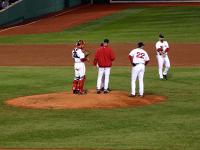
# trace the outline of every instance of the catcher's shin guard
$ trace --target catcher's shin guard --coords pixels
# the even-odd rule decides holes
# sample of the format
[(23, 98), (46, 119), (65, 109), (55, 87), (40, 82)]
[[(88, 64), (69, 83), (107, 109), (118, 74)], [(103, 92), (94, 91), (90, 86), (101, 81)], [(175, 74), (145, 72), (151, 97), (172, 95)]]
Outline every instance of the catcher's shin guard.
[(83, 78), (79, 80), (79, 86), (80, 92), (79, 93), (81, 94), (85, 93), (84, 88), (85, 78), (86, 80), (85, 75)]
[(73, 94), (77, 94), (79, 90), (78, 88), (79, 80), (75, 80), (74, 79), (72, 88)]

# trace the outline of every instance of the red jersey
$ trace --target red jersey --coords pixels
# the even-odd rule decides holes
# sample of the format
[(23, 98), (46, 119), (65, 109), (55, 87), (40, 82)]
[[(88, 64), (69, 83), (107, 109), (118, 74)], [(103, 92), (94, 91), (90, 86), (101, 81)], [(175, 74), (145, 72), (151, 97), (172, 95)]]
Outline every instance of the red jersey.
[(94, 64), (96, 67), (97, 63), (99, 67), (111, 67), (112, 65), (112, 61), (116, 60), (115, 59), (115, 55), (110, 47), (107, 47), (103, 46), (99, 48), (96, 52), (94, 60)]

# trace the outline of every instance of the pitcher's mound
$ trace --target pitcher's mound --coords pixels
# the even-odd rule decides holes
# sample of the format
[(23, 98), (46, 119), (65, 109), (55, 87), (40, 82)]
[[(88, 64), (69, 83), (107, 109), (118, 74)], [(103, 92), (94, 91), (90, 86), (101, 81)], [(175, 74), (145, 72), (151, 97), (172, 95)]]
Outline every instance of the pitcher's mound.
[(128, 93), (127, 92), (119, 91), (112, 91), (108, 94), (96, 94), (96, 91), (92, 90), (91, 90), (85, 95), (73, 95), (72, 93), (68, 92), (57, 93), (47, 94), (37, 95), (22, 97), (17, 98), (9, 100), (6, 103), (10, 105), (27, 108), (44, 109), (83, 109), (108, 108), (115, 108), (130, 107), (147, 105), (156, 103), (161, 102), (165, 100), (165, 97), (161, 96), (151, 95), (146, 95), (142, 98), (138, 97), (128, 97)]

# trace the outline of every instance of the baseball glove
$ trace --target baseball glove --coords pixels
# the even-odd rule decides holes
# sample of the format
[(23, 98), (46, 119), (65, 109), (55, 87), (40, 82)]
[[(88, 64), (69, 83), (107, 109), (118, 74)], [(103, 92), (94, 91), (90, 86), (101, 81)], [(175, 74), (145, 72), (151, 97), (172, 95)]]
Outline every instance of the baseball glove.
[(159, 52), (161, 56), (165, 57), (167, 55), (166, 52), (162, 51)]
[(86, 57), (87, 57), (92, 53), (90, 51), (86, 51), (84, 52), (85, 56)]

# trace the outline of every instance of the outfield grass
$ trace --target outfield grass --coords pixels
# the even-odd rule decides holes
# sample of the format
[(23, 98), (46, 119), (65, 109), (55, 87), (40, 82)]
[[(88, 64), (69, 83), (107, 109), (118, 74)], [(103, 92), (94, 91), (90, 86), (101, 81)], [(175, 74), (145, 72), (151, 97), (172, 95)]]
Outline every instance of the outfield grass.
[(104, 17), (100, 19), (83, 24), (84, 25), (74, 27), (70, 29), (66, 29), (65, 31), (56, 33), (41, 34), (29, 35), (23, 35), (4, 37), (0, 37), (0, 44), (41, 44), (64, 43), (73, 43), (79, 39), (83, 39), (89, 42), (96, 43), (100, 43), (106, 36), (113, 42), (133, 42), (141, 40), (145, 42), (153, 42), (157, 41), (157, 37), (160, 32), (162, 32), (170, 42), (200, 42), (200, 23), (200, 9), (198, 5), (197, 7), (191, 6), (177, 6), (175, 7), (138, 7), (124, 10), (118, 13)]
[[(199, 84), (200, 68), (184, 68), (178, 67), (170, 69), (170, 76), (168, 81), (162, 81), (158, 80), (157, 67), (147, 67), (145, 75), (145, 92), (148, 93), (167, 96), (168, 98), (166, 102), (154, 105), (132, 108), (106, 110), (102, 109), (92, 110), (38, 110), (17, 108), (5, 105), (5, 100), (15, 97), (43, 93), (47, 93), (70, 90), (73, 76), (73, 67), (0, 67), (0, 77), (1, 81), (0, 88), (0, 147), (16, 147), (36, 148), (40, 147), (47, 148), (51, 147), (62, 148), (100, 148), (123, 149), (158, 149), (162, 150), (166, 149), (170, 150), (174, 149), (179, 150), (198, 150), (200, 147), (199, 138), (200, 140), (200, 103), (199, 99), (200, 95), (200, 88)], [(123, 90), (128, 92), (130, 89), (130, 67), (113, 67), (111, 74), (111, 81), (110, 85), (113, 90)], [(86, 87), (95, 89), (96, 81), (96, 69), (92, 67), (87, 69), (87, 82)]]

